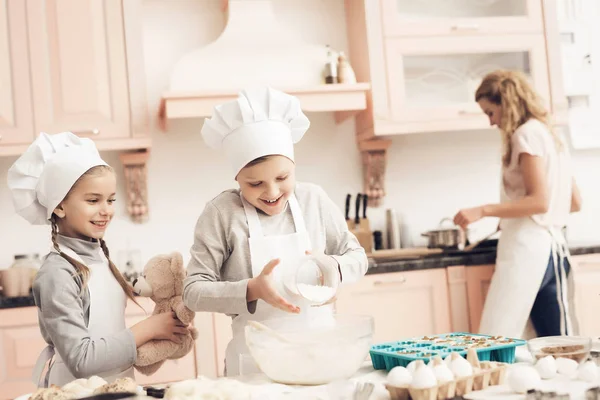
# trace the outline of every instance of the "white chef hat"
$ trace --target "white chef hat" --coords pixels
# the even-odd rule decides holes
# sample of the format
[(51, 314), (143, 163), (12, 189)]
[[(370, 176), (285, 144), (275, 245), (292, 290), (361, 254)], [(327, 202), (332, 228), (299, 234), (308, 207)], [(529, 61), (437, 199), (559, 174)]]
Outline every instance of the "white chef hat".
[(202, 136), (209, 147), (216, 149), (223, 149), (236, 176), (243, 167), (256, 158), (271, 155), (282, 155), (294, 161), (294, 152), (293, 145), (300, 141), (310, 125), (308, 118), (302, 112), (299, 101), (296, 97), (271, 88), (264, 87), (241, 91), (237, 99), (214, 107), (212, 118), (205, 120), (202, 130)]
[(16, 212), (31, 223), (37, 225), (48, 224), (54, 210), (66, 196), (75, 182), (87, 171), (93, 167), (108, 164), (102, 160), (93, 141), (86, 138), (81, 138), (70, 132), (66, 132), (49, 135), (42, 132), (40, 135), (11, 167), (8, 172), (8, 185), (12, 193), (13, 201)]

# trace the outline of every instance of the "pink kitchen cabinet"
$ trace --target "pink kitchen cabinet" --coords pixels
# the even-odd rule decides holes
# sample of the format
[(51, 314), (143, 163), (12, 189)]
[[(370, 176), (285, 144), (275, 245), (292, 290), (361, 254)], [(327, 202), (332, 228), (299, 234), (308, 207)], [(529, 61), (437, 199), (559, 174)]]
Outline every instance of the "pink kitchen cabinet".
[(474, 100), (475, 91), (484, 75), (496, 69), (509, 69), (525, 71), (550, 108), (552, 104), (542, 4), (541, 0), (523, 1), (505, 1), (482, 5), (465, 2), (460, 8), (442, 1), (433, 8), (429, 3), (404, 0), (382, 0), (378, 1), (346, 0), (347, 33), (350, 47), (350, 57), (359, 81), (371, 82), (372, 90), (367, 110), (357, 115), (357, 134), (360, 141), (401, 134), (460, 131), (489, 128), (489, 122)]
[(100, 150), (139, 150), (151, 147), (148, 110), (146, 101), (142, 39), (141, 0), (124, 1), (120, 0), (103, 1), (87, 0), (4, 0), (0, 12), (0, 79), (11, 84), (0, 95), (0, 155), (20, 155), (40, 132), (54, 133), (71, 131), (80, 136), (93, 138)]
[(586, 255), (571, 256), (573, 267), (575, 290), (575, 302), (574, 306), (579, 320), (580, 335), (596, 338), (600, 337), (600, 321), (598, 317), (598, 311), (600, 308), (600, 254), (590, 254)]
[(30, 64), (27, 42), (26, 5), (22, 0), (0, 0), (0, 7), (0, 146), (16, 145), (30, 143), (34, 137), (32, 114), (31, 84), (29, 77), (29, 68)]
[(45, 348), (46, 344), (41, 335), (38, 328), (37, 311), (36, 307), (26, 307), (0, 310), (1, 315), (0, 320), (0, 400), (8, 400), (35, 390), (36, 385), (32, 382), (31, 375), (40, 352)]
[(452, 266), (447, 268), (448, 289), (451, 318), (451, 327), (453, 332), (470, 332), (470, 322), (468, 298), (467, 277), (467, 267), (463, 266)]
[(466, 276), (468, 303), (469, 324), (471, 333), (477, 333), (478, 331), (484, 304), (486, 299), (490, 284), (494, 271), (495, 265), (483, 265), (481, 266), (469, 266), (465, 268), (466, 272)]
[(357, 283), (344, 286), (340, 289), (336, 305), (337, 312), (347, 314), (369, 315), (373, 316), (375, 325), (374, 342), (392, 341), (407, 337), (448, 332), (452, 329), (449, 306), (446, 268), (419, 271), (388, 273), (366, 276)]
[(102, 138), (129, 137), (129, 108), (123, 10), (121, 1), (63, 0), (27, 0), (28, 30), (31, 55), (31, 72), (34, 97), (35, 126), (36, 132), (42, 131), (52, 133), (70, 130), (81, 136)]
[(543, 29), (542, 18), (542, 6), (540, 0), (511, 0), (484, 2), (435, 0), (431, 1), (397, 0), (380, 0), (383, 18), (383, 31), (385, 36), (421, 36), (452, 35), (456, 36), (477, 34), (482, 35), (504, 33), (541, 33)]
[(232, 338), (231, 317), (223, 314), (213, 314), (214, 322), (215, 344), (217, 371), (217, 376), (224, 376), (225, 358), (226, 347)]
[(387, 80), (389, 91), (389, 112), (385, 123), (382, 122), (380, 133), (412, 133), (434, 131), (450, 131), (481, 128), (489, 126), (489, 121), (474, 100), (476, 90), (484, 74), (496, 68), (507, 68), (525, 71), (530, 77), (542, 98), (550, 100), (550, 95), (544, 36), (540, 35), (489, 35), (484, 38), (476, 36), (421, 38), (390, 38), (385, 40), (385, 51), (387, 63)]

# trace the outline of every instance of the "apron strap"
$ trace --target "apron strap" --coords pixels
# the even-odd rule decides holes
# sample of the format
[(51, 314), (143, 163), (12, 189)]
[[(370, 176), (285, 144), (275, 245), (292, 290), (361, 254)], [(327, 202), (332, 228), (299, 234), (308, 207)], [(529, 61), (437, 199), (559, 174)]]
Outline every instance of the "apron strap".
[(240, 196), (245, 212), (249, 229), (249, 238), (256, 238), (263, 237), (262, 229), (258, 215), (254, 206), (253, 206), (245, 200), (241, 192), (240, 191)]
[(44, 382), (41, 382), (42, 374), (47, 364), (50, 365), (50, 361), (51, 361), (55, 354), (55, 347), (47, 345), (37, 359), (35, 366), (32, 372), (32, 381), (39, 387), (47, 387), (49, 378), (49, 368), (45, 375)]
[(306, 228), (304, 220), (302, 211), (299, 205), (299, 203), (295, 195), (296, 194), (292, 194), (288, 201), (291, 211), (296, 230), (297, 233), (302, 233), (302, 234), (306, 232)]
[(569, 335), (573, 333), (572, 322), (570, 316), (568, 296), (568, 289), (567, 276), (565, 266), (565, 260), (570, 261), (570, 253), (562, 237), (555, 230), (550, 228), (549, 231), (552, 237), (552, 256), (557, 286), (557, 297), (560, 313), (560, 327), (561, 335)]

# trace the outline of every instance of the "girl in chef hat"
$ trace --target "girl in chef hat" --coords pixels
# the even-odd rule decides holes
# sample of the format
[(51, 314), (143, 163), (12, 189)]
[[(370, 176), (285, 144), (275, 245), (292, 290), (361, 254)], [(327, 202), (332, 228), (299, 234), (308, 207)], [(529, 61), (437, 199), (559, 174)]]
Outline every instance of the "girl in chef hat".
[(319, 257), (326, 274), (345, 283), (355, 281), (366, 273), (368, 265), (365, 252), (347, 226), (342, 213), (321, 188), (315, 184), (295, 182), (294, 144), (300, 141), (309, 126), (309, 120), (302, 112), (297, 98), (269, 88), (242, 91), (237, 99), (215, 107), (212, 118), (205, 121), (202, 131), (203, 138), (210, 147), (222, 150), (230, 164), (232, 175), (240, 188), (225, 191), (209, 202), (197, 222), (183, 298), (187, 306), (193, 310), (225, 313), (232, 317), (233, 338), (226, 350), (226, 373), (230, 376), (240, 374), (240, 363), (248, 352), (244, 337), (244, 327), (248, 320), (264, 320), (294, 314), (308, 318), (309, 322), (332, 314), (332, 304), (321, 307), (307, 307), (278, 290), (280, 270), (302, 258), (308, 251)]
[[(8, 183), (17, 213), (34, 225), (51, 224), (53, 250), (44, 260), (33, 285), (33, 295), (37, 306), (41, 333), (48, 345), (41, 354), (34, 370), (34, 381), (42, 386), (56, 385), (61, 386), (76, 379), (98, 375), (109, 381), (126, 376), (133, 377), (132, 367), (137, 355), (136, 348), (151, 339), (177, 339), (176, 335), (186, 333), (187, 329), (169, 314), (159, 314), (148, 318), (127, 330), (124, 315), (127, 297), (133, 300), (133, 292), (110, 259), (103, 236), (114, 214), (116, 183), (114, 171), (100, 157), (94, 143), (89, 139), (80, 138), (69, 132), (52, 135), (42, 133), (8, 171)], [(43, 382), (41, 378), (44, 367), (53, 358)]]
[(570, 335), (577, 334), (578, 326), (574, 312), (572, 275), (570, 271), (569, 251), (561, 229), (567, 224), (569, 213), (580, 211), (581, 200), (577, 186), (573, 178), (568, 147), (560, 134), (551, 128), (545, 106), (524, 75), (515, 71), (499, 70), (486, 75), (476, 92), (475, 99), (491, 123), (499, 128), (503, 142), (501, 202), (497, 204), (489, 204), (460, 210), (453, 220), (464, 228), (484, 217), (500, 217), (501, 236), (498, 245), (495, 270), (486, 300), (479, 329), (481, 333), (514, 337), (522, 337), (529, 317), (538, 336)]

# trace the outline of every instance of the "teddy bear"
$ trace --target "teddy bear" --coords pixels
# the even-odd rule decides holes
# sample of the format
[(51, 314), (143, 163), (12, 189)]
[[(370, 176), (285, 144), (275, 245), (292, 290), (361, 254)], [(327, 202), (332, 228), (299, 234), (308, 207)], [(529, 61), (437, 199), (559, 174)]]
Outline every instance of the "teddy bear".
[[(133, 281), (133, 288), (135, 293), (141, 296), (150, 298), (156, 303), (152, 315), (161, 313), (174, 312), (178, 319), (187, 325), (193, 321), (195, 313), (185, 306), (182, 299), (183, 289), (183, 281), (185, 277), (182, 254), (176, 252), (166, 255), (158, 255), (150, 259), (145, 266), (142, 276)], [(134, 366), (136, 370), (145, 375), (150, 375), (158, 370), (165, 360), (182, 358), (191, 351), (199, 332), (191, 326), (187, 335), (181, 335), (181, 344), (170, 340), (152, 340), (137, 348), (137, 359)]]

